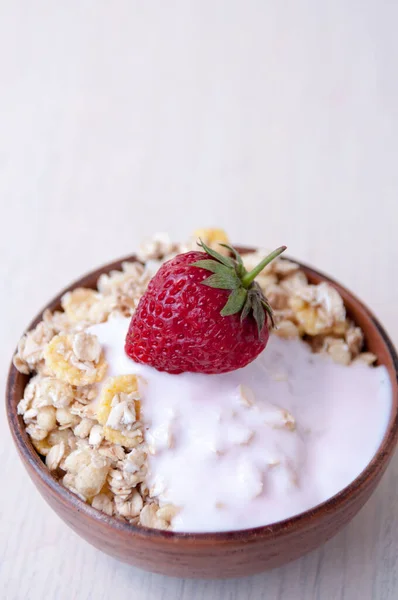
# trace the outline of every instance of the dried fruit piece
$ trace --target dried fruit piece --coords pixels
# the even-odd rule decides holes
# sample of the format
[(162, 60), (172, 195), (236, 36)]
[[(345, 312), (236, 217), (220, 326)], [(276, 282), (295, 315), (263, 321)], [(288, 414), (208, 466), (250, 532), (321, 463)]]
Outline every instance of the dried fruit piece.
[[(70, 334), (59, 334), (53, 338), (46, 348), (44, 353), (46, 365), (57, 378), (72, 385), (78, 386), (82, 386), (101, 381), (106, 373), (107, 365), (103, 353), (100, 354), (98, 362), (90, 361), (80, 361), (74, 351), (75, 336)], [(87, 336), (96, 337), (89, 334), (84, 334)]]
[(193, 236), (195, 240), (199, 239), (203, 241), (206, 245), (213, 249), (217, 250), (221, 254), (227, 256), (229, 253), (229, 249), (224, 247), (219, 244), (230, 244), (228, 237), (226, 233), (223, 229), (217, 228), (203, 228), (195, 230)]
[[(134, 375), (130, 374), (128, 375), (122, 375), (114, 377), (109, 377), (105, 382), (102, 388), (96, 415), (99, 423), (106, 426), (106, 424), (112, 409), (112, 402), (115, 396), (121, 394), (125, 394), (129, 396), (132, 394), (138, 394), (138, 378)], [(140, 402), (138, 396), (134, 401), (137, 420), (140, 416)]]
[(106, 319), (110, 311), (110, 306), (107, 306), (102, 296), (96, 291), (86, 288), (77, 288), (69, 292), (62, 297), (61, 302), (63, 308), (69, 320), (73, 323), (85, 322), (94, 323), (100, 323)]
[(125, 435), (119, 431), (105, 425), (103, 430), (105, 439), (110, 442), (115, 444), (119, 444), (127, 448), (134, 448), (138, 446), (143, 440), (143, 438), (141, 430), (136, 430), (132, 432), (128, 435)]
[(346, 316), (345, 309), (343, 301), (336, 289), (326, 282), (323, 282), (317, 285), (309, 285), (305, 287), (298, 288), (289, 300), (289, 304), (294, 312), (296, 320), (304, 333), (311, 336), (322, 334), (331, 334), (338, 324), (345, 324)]

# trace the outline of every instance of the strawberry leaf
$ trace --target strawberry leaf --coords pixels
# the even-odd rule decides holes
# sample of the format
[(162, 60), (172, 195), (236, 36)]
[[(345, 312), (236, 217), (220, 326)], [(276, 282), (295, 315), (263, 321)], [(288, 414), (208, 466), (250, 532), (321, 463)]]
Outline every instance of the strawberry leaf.
[(255, 320), (257, 325), (258, 330), (258, 334), (260, 335), (265, 323), (265, 312), (260, 299), (256, 297), (252, 302), (253, 314)]
[(241, 287), (241, 281), (234, 272), (224, 274), (214, 274), (205, 280), (201, 282), (202, 284), (213, 288), (233, 290)]
[(262, 300), (262, 305), (269, 317), (271, 324), (274, 329), (275, 326), (275, 322), (273, 312), (271, 307), (267, 301), (263, 299)]
[(241, 322), (248, 316), (252, 308), (251, 299), (250, 293), (249, 295), (248, 293), (244, 304), (243, 307), (240, 318)]
[(234, 268), (234, 261), (229, 257), (224, 256), (219, 253), (206, 245), (201, 239), (198, 245), (202, 247), (205, 251), (208, 254), (218, 261), (225, 265), (225, 266)]
[(221, 246), (229, 250), (234, 256), (234, 257), (238, 264), (243, 265), (243, 261), (241, 256), (237, 250), (231, 246), (227, 244), (223, 243), (220, 243)]
[(214, 274), (200, 283), (213, 288), (223, 289), (232, 291), (220, 314), (226, 316), (241, 312), (240, 318), (241, 323), (250, 313), (255, 320), (260, 335), (268, 316), (272, 326), (275, 326), (272, 309), (257, 282), (255, 278), (268, 264), (285, 250), (287, 246), (281, 246), (263, 259), (256, 267), (249, 272), (245, 268), (242, 258), (237, 250), (228, 244), (220, 243), (221, 246), (229, 250), (233, 257), (223, 255), (208, 246), (201, 239), (198, 243), (211, 258), (197, 261), (192, 265), (209, 271)]
[(247, 295), (247, 291), (244, 287), (240, 287), (232, 292), (229, 297), (227, 302), (221, 311), (221, 316), (227, 316), (235, 314), (241, 311), (246, 299)]
[(210, 259), (203, 259), (191, 264), (194, 266), (199, 267), (205, 269), (214, 273), (223, 274), (228, 274), (233, 273), (232, 268), (224, 265), (217, 261)]

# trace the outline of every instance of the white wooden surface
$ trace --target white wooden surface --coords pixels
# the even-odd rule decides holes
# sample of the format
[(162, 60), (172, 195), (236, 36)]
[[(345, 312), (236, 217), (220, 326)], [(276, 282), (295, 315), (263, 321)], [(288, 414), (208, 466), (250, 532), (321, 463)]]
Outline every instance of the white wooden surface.
[[(397, 2), (382, 0), (287, 0), (281, 3), (270, 0), (185, 0), (165, 2), (161, 0), (71, 0), (67, 2), (0, 0), (0, 70), (1, 338), (1, 385), (13, 348), (23, 328), (48, 298), (82, 272), (134, 249), (141, 237), (157, 230), (168, 230), (177, 238), (185, 238), (197, 225), (224, 225), (234, 241), (272, 246), (287, 242), (290, 253), (335, 275), (367, 301), (398, 343), (397, 301), (398, 83)], [(323, 548), (284, 568), (241, 581), (209, 582), (173, 580), (135, 570), (104, 556), (79, 539), (50, 511), (29, 482), (14, 452), (2, 412), (0, 422), (0, 580), (1, 598), (8, 600), (178, 600), (337, 599), (386, 600), (398, 598), (398, 463), (396, 457), (376, 493), (350, 526)]]

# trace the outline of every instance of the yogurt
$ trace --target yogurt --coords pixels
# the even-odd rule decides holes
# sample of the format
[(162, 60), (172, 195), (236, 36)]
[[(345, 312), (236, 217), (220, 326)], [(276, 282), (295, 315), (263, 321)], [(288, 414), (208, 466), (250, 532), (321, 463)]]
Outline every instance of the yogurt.
[(130, 319), (117, 317), (89, 329), (102, 343), (108, 364), (108, 375), (137, 374), (140, 378), (141, 408), (149, 454), (149, 471), (146, 483), (161, 505), (171, 503), (180, 509), (172, 524), (173, 531), (208, 532), (242, 529), (270, 524), (295, 515), (313, 507), (333, 496), (356, 478), (372, 459), (380, 444), (387, 427), (392, 405), (392, 388), (386, 368), (355, 364), (348, 367), (336, 364), (329, 357), (312, 353), (308, 345), (300, 340), (285, 340), (272, 335), (265, 350), (256, 360), (244, 368), (230, 373), (215, 375), (188, 373), (173, 375), (134, 362), (125, 355), (123, 346)]

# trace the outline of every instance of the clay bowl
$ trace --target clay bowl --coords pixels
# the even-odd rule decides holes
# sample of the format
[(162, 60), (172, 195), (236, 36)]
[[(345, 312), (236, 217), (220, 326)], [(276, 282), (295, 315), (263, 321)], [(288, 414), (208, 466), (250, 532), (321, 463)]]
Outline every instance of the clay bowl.
[[(393, 387), (393, 408), (388, 427), (380, 447), (372, 461), (354, 482), (329, 500), (302, 514), (272, 525), (240, 531), (204, 534), (182, 534), (135, 527), (101, 513), (82, 501), (66, 489), (53, 478), (34, 449), (25, 430), (22, 418), (17, 415), (16, 408), (28, 379), (11, 366), (7, 386), (7, 410), (10, 428), (19, 454), (31, 479), (45, 500), (74, 531), (97, 548), (125, 562), (147, 570), (172, 576), (198, 578), (225, 578), (251, 575), (284, 564), (318, 547), (333, 536), (354, 517), (375, 490), (393, 454), (398, 435), (398, 357), (385, 331), (366, 307), (345, 288), (310, 267), (302, 266), (311, 282), (316, 283), (325, 280), (333, 284), (341, 294), (350, 315), (365, 333), (367, 348), (378, 356), (378, 363), (387, 366)], [(68, 290), (78, 286), (95, 288), (98, 277), (102, 274), (121, 267), (122, 259), (90, 273), (71, 285)], [(64, 291), (46, 306), (51, 310), (58, 309)], [(41, 312), (28, 328), (34, 327), (41, 318)], [(134, 259), (131, 255), (123, 260)]]

